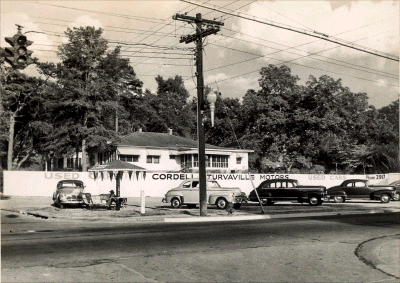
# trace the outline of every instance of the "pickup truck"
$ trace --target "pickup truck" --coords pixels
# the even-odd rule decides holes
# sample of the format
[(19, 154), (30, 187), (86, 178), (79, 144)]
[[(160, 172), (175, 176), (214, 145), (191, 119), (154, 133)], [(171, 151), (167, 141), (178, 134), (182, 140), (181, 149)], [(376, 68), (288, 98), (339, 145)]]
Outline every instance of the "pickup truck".
[(378, 186), (370, 185), (368, 180), (358, 179), (349, 179), (345, 181), (340, 185), (332, 187), (328, 189), (327, 193), (329, 199), (333, 199), (333, 201), (339, 203), (344, 202), (348, 199), (357, 199), (364, 198), (372, 200), (379, 200), (383, 203), (387, 203), (395, 199), (396, 195), (396, 190), (395, 186)]
[[(247, 200), (246, 194), (238, 188), (229, 188), (220, 186), (217, 181), (211, 180), (206, 181), (207, 193), (207, 200), (208, 204), (214, 204), (220, 209), (226, 209), (229, 203), (233, 203), (233, 208), (238, 209), (241, 207), (242, 202), (246, 202)], [(183, 205), (185, 205), (189, 208), (195, 208), (198, 203), (199, 205), (199, 179), (188, 179), (183, 181), (179, 186), (168, 191), (162, 201), (164, 203), (170, 203), (172, 208), (179, 208)]]
[(267, 205), (271, 205), (278, 201), (285, 201), (289, 200), (292, 201), (296, 201), (300, 203), (307, 202), (312, 206), (321, 205), (326, 198), (326, 186), (300, 186), (297, 180), (293, 179), (273, 179), (264, 181), (254, 190), (250, 192), (248, 200), (254, 202), (259, 202), (256, 192), (256, 190), (261, 201), (266, 202)]

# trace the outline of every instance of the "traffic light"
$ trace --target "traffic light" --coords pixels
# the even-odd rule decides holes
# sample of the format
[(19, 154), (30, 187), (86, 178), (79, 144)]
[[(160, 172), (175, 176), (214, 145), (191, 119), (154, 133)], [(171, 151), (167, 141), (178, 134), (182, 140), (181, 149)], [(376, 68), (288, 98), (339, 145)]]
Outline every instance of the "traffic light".
[(30, 56), (34, 52), (27, 49), (27, 47), (31, 45), (34, 41), (29, 41), (26, 36), (22, 35), (20, 31), (12, 37), (5, 37), (5, 41), (13, 47), (5, 47), (5, 57), (6, 61), (12, 65), (14, 69), (23, 69), (34, 62)]

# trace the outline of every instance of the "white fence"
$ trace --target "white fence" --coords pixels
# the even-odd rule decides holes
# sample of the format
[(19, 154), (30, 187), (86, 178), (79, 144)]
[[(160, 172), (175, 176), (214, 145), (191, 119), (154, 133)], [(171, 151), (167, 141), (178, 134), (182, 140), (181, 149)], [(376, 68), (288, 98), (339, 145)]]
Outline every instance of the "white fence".
[[(108, 193), (112, 188), (115, 191), (116, 186), (115, 177), (105, 173), (101, 176), (94, 177), (93, 172), (65, 172), (21, 171), (4, 171), (4, 195), (15, 196), (52, 196), (58, 182), (65, 179), (75, 179), (83, 181), (85, 185), (85, 191), (96, 195), (104, 193)], [(256, 186), (266, 179), (285, 178), (297, 179), (303, 185), (322, 185), (328, 188), (340, 184), (343, 180), (350, 179), (368, 179), (373, 184), (378, 184), (385, 185), (396, 180), (400, 180), (400, 174), (353, 175), (335, 175), (313, 174), (208, 174), (207, 178), (217, 180), (221, 186), (230, 187), (238, 187), (247, 194), (253, 189), (253, 185)], [(162, 197), (168, 190), (177, 186), (185, 179), (194, 178), (198, 177), (198, 174), (186, 173), (144, 173), (132, 174), (124, 173), (121, 182), (120, 188), (122, 197), (140, 197), (140, 191), (144, 190), (145, 196)]]

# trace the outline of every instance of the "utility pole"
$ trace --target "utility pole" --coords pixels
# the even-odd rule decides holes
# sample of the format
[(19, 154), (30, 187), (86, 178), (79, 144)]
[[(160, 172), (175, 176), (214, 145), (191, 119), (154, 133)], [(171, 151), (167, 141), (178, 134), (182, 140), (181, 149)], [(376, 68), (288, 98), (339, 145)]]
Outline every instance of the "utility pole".
[[(200, 209), (200, 216), (207, 216), (207, 199), (206, 176), (205, 151), (205, 142), (203, 118), (204, 106), (204, 90), (203, 67), (203, 59), (202, 55), (203, 49), (202, 39), (207, 36), (212, 34), (216, 34), (220, 29), (219, 27), (224, 25), (224, 23), (212, 20), (201, 19), (201, 13), (197, 13), (195, 18), (181, 14), (177, 14), (172, 17), (174, 20), (178, 20), (196, 24), (196, 34), (181, 37), (180, 43), (184, 42), (187, 44), (192, 42), (196, 42), (196, 65), (197, 87), (197, 94), (198, 98), (197, 103), (198, 146), (199, 174), (200, 191), (199, 189)], [(207, 25), (207, 29), (203, 29), (203, 25)]]

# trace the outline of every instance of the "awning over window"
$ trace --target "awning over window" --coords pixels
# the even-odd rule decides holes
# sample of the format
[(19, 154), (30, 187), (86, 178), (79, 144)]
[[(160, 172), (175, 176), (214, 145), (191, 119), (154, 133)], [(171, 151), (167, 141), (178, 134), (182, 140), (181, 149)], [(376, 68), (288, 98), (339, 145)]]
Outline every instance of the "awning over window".
[(180, 153), (176, 150), (169, 150), (169, 155), (177, 155)]
[(241, 153), (236, 153), (236, 156), (242, 158), (244, 158), (246, 155), (247, 154)]
[(130, 148), (118, 148), (117, 150), (119, 154), (126, 155), (141, 155), (143, 152), (141, 150)]
[[(231, 152), (223, 151), (209, 150), (205, 150), (206, 155), (207, 154), (222, 155), (231, 155)], [(179, 151), (179, 154), (198, 154), (198, 150), (187, 150), (185, 151)]]
[(161, 156), (161, 154), (162, 152), (158, 150), (146, 150), (147, 154), (148, 155), (157, 156)]

